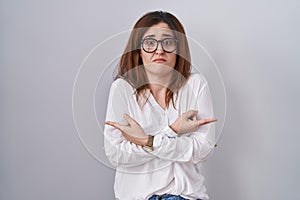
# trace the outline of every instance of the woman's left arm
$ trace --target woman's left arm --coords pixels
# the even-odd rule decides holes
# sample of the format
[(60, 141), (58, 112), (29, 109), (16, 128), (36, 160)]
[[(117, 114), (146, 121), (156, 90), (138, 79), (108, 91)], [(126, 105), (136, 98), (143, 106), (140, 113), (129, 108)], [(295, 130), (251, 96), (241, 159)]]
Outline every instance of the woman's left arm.
[[(176, 120), (170, 127), (164, 128), (161, 132), (154, 136), (153, 145), (153, 150), (148, 152), (159, 158), (177, 162), (191, 162), (196, 163), (205, 160), (215, 147), (214, 134), (214, 124), (210, 123), (216, 121), (213, 117), (213, 110), (210, 93), (207, 84), (202, 87), (197, 96), (197, 109), (200, 112), (190, 111), (185, 113)], [(124, 117), (128, 123), (128, 125), (122, 125), (112, 122), (105, 122), (109, 125), (113, 126), (121, 131), (124, 137), (129, 141), (141, 146), (144, 146), (148, 141), (144, 139), (147, 135), (137, 122), (126, 114)], [(171, 131), (174, 130), (173, 134), (176, 137), (169, 137), (166, 133)]]
[[(198, 112), (196, 114), (196, 119), (194, 116), (190, 119), (184, 120), (184, 117), (181, 117), (187, 113), (185, 113), (181, 116), (172, 124), (170, 126), (174, 131), (178, 133), (177, 137), (168, 137), (164, 134), (155, 135), (153, 143), (153, 149), (155, 149), (151, 153), (161, 158), (179, 162), (191, 162), (196, 163), (205, 160), (210, 154), (213, 150), (215, 146), (215, 127), (214, 123), (209, 123), (217, 120), (214, 117), (212, 101), (210, 92), (207, 83), (201, 87), (196, 96), (196, 108)], [(193, 126), (198, 123), (199, 126), (195, 130)], [(187, 130), (190, 128), (189, 133)]]

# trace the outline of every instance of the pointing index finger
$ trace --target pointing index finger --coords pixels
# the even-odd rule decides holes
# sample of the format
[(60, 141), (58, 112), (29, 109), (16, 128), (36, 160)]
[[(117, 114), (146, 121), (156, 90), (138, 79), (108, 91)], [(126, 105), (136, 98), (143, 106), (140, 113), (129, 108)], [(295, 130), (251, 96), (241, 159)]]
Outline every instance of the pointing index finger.
[(119, 123), (110, 121), (106, 121), (105, 124), (112, 126), (120, 130), (122, 130), (122, 129)]
[(215, 118), (211, 118), (213, 119), (203, 119), (198, 121), (198, 126), (204, 125), (210, 123), (217, 121), (217, 119)]

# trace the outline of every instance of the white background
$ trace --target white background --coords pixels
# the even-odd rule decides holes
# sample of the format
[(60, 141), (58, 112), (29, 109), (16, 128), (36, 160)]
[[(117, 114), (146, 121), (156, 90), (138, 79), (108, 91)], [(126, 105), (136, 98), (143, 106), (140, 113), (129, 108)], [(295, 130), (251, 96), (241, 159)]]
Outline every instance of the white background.
[[(226, 122), (217, 149), (205, 166), (207, 190), (212, 200), (279, 200), (284, 199), (295, 200), (300, 199), (299, 187), (300, 181), (299, 140), (299, 110), (300, 95), (299, 91), (300, 57), (300, 2), (296, 0), (258, 0), (236, 1), (232, 0), (210, 1), (134, 1), (91, 1), (73, 1), (67, 0), (39, 1), (29, 0), (23, 1), (11, 0), (7, 1), (1, 0), (0, 5), (0, 93), (1, 97), (0, 152), (0, 200), (78, 200), (87, 199), (92, 200), (113, 199), (113, 170), (103, 165), (91, 156), (82, 144), (75, 129), (72, 112), (72, 91), (76, 74), (81, 63), (93, 47), (112, 35), (131, 29), (136, 20), (146, 12), (156, 10), (166, 10), (176, 15), (185, 27), (187, 34), (198, 41), (207, 49), (219, 68), (225, 84), (227, 95), (227, 113)], [(107, 96), (103, 95), (101, 104), (107, 101)]]

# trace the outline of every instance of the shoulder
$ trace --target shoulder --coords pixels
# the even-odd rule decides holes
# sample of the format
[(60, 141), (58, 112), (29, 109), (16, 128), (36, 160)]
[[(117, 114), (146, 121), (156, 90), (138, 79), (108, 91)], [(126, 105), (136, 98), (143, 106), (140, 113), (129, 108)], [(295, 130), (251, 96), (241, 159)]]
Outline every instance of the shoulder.
[(201, 91), (207, 84), (207, 82), (205, 78), (202, 74), (198, 73), (191, 73), (191, 74), (187, 82), (187, 85), (193, 89), (193, 90), (197, 91)]
[(134, 88), (125, 80), (123, 78), (119, 78), (115, 80), (114, 80), (111, 86), (111, 90), (114, 91), (118, 91), (119, 93), (126, 94), (132, 94), (134, 92)]
[(131, 86), (127, 81), (122, 78), (117, 78), (117, 79), (113, 81), (112, 86), (117, 87), (126, 87), (130, 86), (131, 88)]

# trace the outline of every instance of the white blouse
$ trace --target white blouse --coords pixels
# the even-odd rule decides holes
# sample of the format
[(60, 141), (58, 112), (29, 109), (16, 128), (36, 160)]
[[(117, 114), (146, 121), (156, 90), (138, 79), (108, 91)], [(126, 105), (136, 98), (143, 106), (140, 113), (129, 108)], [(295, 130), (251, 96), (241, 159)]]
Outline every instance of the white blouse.
[(104, 129), (105, 141), (105, 152), (112, 165), (116, 167), (116, 171), (114, 188), (116, 199), (125, 200), (146, 200), (154, 194), (162, 194), (167, 193), (182, 196), (189, 199), (209, 199), (203, 184), (204, 178), (201, 173), (201, 164), (213, 150), (215, 144), (214, 137), (214, 123), (203, 125), (195, 132), (178, 135), (169, 127), (181, 114), (190, 110), (198, 110), (197, 119), (213, 118), (213, 108), (210, 93), (206, 80), (200, 74), (192, 73), (188, 81), (178, 92), (178, 98), (175, 102), (176, 110), (171, 102), (169, 106), (165, 111), (157, 102), (149, 91), (146, 93), (149, 98), (145, 105), (141, 108), (136, 100), (135, 90), (128, 82), (123, 79), (116, 79), (111, 86), (107, 108), (106, 121), (114, 121), (123, 124), (127, 124), (123, 117), (124, 112), (128, 114), (137, 121), (148, 135), (154, 135), (153, 147), (154, 151), (146, 151), (140, 146), (133, 143), (129, 142), (124, 138), (119, 130), (106, 124)]

